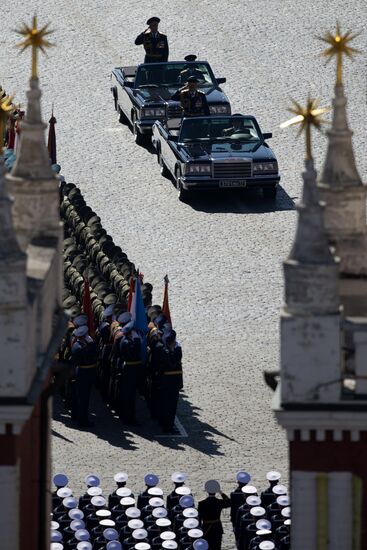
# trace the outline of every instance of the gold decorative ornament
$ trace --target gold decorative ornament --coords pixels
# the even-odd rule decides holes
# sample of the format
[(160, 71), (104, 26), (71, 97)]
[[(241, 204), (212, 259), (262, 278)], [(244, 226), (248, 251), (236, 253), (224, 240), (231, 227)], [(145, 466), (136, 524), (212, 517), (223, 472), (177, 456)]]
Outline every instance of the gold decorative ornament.
[(349, 43), (361, 33), (352, 33), (352, 31), (347, 31), (343, 36), (341, 32), (339, 22), (336, 25), (336, 31), (335, 35), (330, 32), (325, 33), (323, 36), (317, 36), (318, 39), (328, 44), (330, 46), (319, 55), (326, 57), (328, 63), (333, 57), (337, 57), (337, 73), (336, 84), (342, 84), (342, 74), (343, 54), (350, 58), (360, 53), (360, 51), (348, 45)]
[(297, 136), (301, 135), (302, 133), (306, 133), (306, 160), (312, 160), (311, 141), (311, 127), (313, 126), (320, 131), (322, 123), (323, 124), (327, 122), (319, 117), (330, 110), (330, 108), (318, 108), (319, 100), (313, 99), (309, 96), (307, 100), (306, 107), (302, 107), (299, 103), (292, 99), (293, 107), (289, 108), (288, 111), (296, 115), (296, 116), (280, 124), (280, 128), (286, 128), (293, 125), (299, 124), (301, 125)]
[(48, 30), (49, 23), (38, 29), (37, 26), (37, 18), (35, 15), (33, 18), (32, 28), (24, 23), (22, 27), (14, 32), (16, 32), (25, 38), (16, 46), (21, 48), (21, 53), (30, 46), (32, 49), (32, 78), (37, 78), (37, 53), (39, 49), (44, 53), (46, 49), (55, 45), (49, 42), (45, 37), (46, 36), (54, 32), (55, 31)]
[(9, 116), (15, 111), (16, 107), (12, 102), (14, 95), (6, 95), (5, 91), (0, 87), (0, 154), (4, 145), (4, 137), (6, 125)]

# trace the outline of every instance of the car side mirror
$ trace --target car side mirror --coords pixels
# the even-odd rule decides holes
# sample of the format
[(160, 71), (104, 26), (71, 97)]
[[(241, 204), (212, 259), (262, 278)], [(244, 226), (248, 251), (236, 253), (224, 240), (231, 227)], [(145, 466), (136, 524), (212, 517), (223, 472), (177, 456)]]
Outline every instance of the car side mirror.
[(263, 136), (264, 140), (272, 138), (273, 134), (270, 132), (268, 133), (263, 133)]
[(168, 141), (177, 142), (178, 142), (178, 136), (171, 135), (170, 134), (167, 138)]
[(217, 83), (220, 84), (226, 83), (226, 78), (224, 77), (218, 77), (220, 78), (216, 78)]

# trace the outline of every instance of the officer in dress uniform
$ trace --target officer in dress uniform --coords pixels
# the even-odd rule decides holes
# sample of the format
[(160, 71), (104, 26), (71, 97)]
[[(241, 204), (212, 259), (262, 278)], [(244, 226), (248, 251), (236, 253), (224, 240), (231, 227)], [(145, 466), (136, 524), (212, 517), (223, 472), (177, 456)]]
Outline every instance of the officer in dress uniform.
[(162, 340), (156, 344), (155, 350), (159, 357), (157, 365), (158, 370), (157, 374), (158, 408), (158, 419), (163, 429), (164, 433), (177, 433), (174, 427), (174, 423), (179, 396), (179, 393), (183, 386), (182, 363), (182, 349), (180, 345), (176, 340), (176, 332), (172, 329), (164, 333)]
[(138, 36), (135, 41), (135, 45), (143, 45), (145, 53), (144, 63), (155, 63), (168, 61), (169, 51), (167, 36), (158, 31), (158, 26), (161, 20), (157, 17), (151, 17), (147, 22), (148, 28), (140, 34)]
[(95, 342), (88, 333), (88, 327), (84, 325), (75, 329), (73, 334), (76, 340), (71, 349), (72, 360), (76, 368), (76, 395), (75, 412), (78, 422), (79, 427), (89, 427), (93, 425), (88, 418), (90, 395), (96, 377), (98, 354), (98, 348)]
[[(218, 481), (214, 480), (208, 480), (205, 485), (205, 490), (208, 494), (207, 498), (199, 502), (198, 507), (199, 516), (202, 526), (204, 534), (203, 537), (209, 544), (209, 550), (220, 550), (222, 541), (223, 529), (220, 517), (222, 510), (231, 506), (231, 502), (228, 496), (222, 492)], [(220, 493), (222, 498), (220, 499), (216, 497), (216, 493)]]
[(245, 499), (244, 493), (242, 492), (242, 488), (251, 480), (251, 476), (247, 472), (243, 471), (239, 471), (236, 475), (236, 479), (238, 484), (235, 490), (230, 493), (231, 507), (231, 521), (234, 528), (235, 524), (237, 512), (239, 507), (244, 503)]
[(171, 96), (171, 100), (176, 101), (180, 101), (184, 117), (203, 116), (209, 116), (210, 112), (205, 93), (199, 90), (198, 87), (199, 80), (197, 76), (190, 76), (187, 80), (187, 84), (182, 88), (179, 89)]
[[(197, 64), (192, 64), (188, 65), (185, 65), (184, 69), (180, 72), (179, 78), (179, 82), (182, 83), (186, 83), (189, 77), (192, 76), (196, 76), (199, 80), (200, 81), (204, 81), (205, 79), (202, 71), (198, 68)], [(196, 60), (197, 56), (192, 54), (190, 54), (184, 57), (185, 61), (192, 62)]]

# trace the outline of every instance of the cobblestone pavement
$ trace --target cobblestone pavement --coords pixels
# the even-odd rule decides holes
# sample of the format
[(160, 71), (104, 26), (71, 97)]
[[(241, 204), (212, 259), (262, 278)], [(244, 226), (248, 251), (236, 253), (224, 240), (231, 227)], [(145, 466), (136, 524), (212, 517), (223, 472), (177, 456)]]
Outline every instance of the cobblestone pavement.
[[(149, 4), (126, 0), (76, 2), (72, 0), (30, 2), (27, 15), (20, 0), (2, 9), (0, 75), (3, 86), (23, 101), (30, 65), (29, 56), (16, 57), (14, 27), (37, 10), (41, 22), (51, 20), (57, 46), (40, 65), (44, 115), (47, 119), (54, 101), (57, 120), (58, 156), (67, 180), (78, 182), (90, 205), (101, 215), (104, 226), (154, 286), (154, 302), (162, 300), (162, 278), (167, 272), (171, 280), (172, 317), (184, 349), (185, 393), (177, 414), (189, 438), (157, 439), (150, 423), (134, 432), (123, 432), (117, 420), (111, 418), (97, 399), (95, 406), (98, 421), (92, 433), (75, 431), (56, 409), (53, 444), (54, 469), (66, 471), (77, 491), (85, 474), (93, 470), (101, 475), (104, 486), (110, 486), (113, 471), (126, 469), (134, 480), (132, 484), (137, 490), (147, 468), (161, 474), (163, 488), (169, 489), (169, 474), (178, 468), (189, 472), (190, 484), (198, 497), (202, 494), (202, 483), (209, 477), (218, 477), (229, 492), (237, 469), (244, 468), (253, 474), (255, 484), (262, 485), (266, 470), (276, 467), (287, 475), (287, 447), (284, 433), (276, 426), (271, 410), (272, 391), (263, 384), (262, 370), (279, 367), (279, 313), (282, 302), (283, 283), (281, 263), (290, 250), (295, 228), (294, 200), (300, 197), (303, 143), (295, 138), (295, 130), (281, 132), (277, 125), (286, 118), (290, 97), (304, 102), (309, 91), (321, 98), (323, 104), (330, 106), (335, 70), (333, 61), (327, 67), (317, 55), (323, 46), (314, 36), (332, 28), (337, 17), (344, 29), (360, 30), (367, 12), (365, 0), (306, 2), (299, 0), (232, 0), (228, 2), (153, 0)], [(156, 14), (162, 18), (162, 31), (168, 32), (172, 60), (192, 52), (210, 60), (216, 75), (228, 77), (224, 88), (231, 99), (234, 111), (256, 115), (263, 130), (275, 133), (271, 143), (279, 159), (283, 187), (273, 207), (256, 196), (246, 198), (238, 193), (215, 196), (199, 194), (190, 205), (180, 204), (171, 183), (161, 177), (155, 157), (147, 150), (134, 144), (129, 129), (117, 123), (109, 90), (109, 72), (113, 66), (138, 63), (142, 58), (142, 50), (132, 44), (137, 34), (144, 29), (147, 16)], [(349, 99), (349, 114), (360, 171), (366, 182), (366, 60), (361, 57), (345, 69), (346, 88)], [(315, 160), (320, 170), (327, 139), (318, 134), (314, 139)], [(366, 51), (366, 34), (355, 40), (355, 46)]]

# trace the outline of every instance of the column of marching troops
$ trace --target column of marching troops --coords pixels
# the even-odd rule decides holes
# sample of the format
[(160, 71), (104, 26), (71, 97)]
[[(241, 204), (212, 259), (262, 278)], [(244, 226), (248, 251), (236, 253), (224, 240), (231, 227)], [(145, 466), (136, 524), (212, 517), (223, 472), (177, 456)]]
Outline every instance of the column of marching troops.
[[(126, 425), (136, 424), (136, 397), (140, 395), (146, 399), (153, 418), (157, 419), (165, 433), (176, 433), (174, 423), (179, 394), (183, 386), (182, 365), (182, 351), (168, 317), (163, 313), (161, 305), (152, 305), (152, 285), (142, 282), (133, 264), (102, 227), (100, 218), (86, 203), (79, 189), (73, 183), (63, 183), (60, 188), (61, 212), (65, 230), (64, 249), (64, 272), (65, 290), (63, 298), (63, 305), (70, 315), (70, 322), (58, 354), (58, 360), (70, 365), (71, 376), (67, 381), (62, 391), (66, 408), (81, 428), (92, 426), (89, 416), (89, 403), (92, 386), (96, 384), (104, 400)], [(140, 287), (148, 333), (143, 333), (136, 327), (128, 308), (131, 279)], [(90, 312), (83, 313), (86, 286), (90, 289), (89, 304)], [(91, 315), (95, 323), (95, 330), (91, 328)]]
[(228, 508), (238, 550), (290, 550), (290, 503), (285, 486), (280, 484), (280, 474), (274, 470), (266, 475), (269, 485), (259, 496), (256, 487), (250, 484), (250, 475), (243, 471), (237, 473), (237, 487), (228, 496), (222, 492), (218, 481), (210, 480), (205, 483), (205, 490), (208, 494), (207, 498), (199, 501), (197, 507), (190, 488), (185, 484), (187, 477), (183, 472), (175, 472), (171, 477), (175, 487), (165, 500), (157, 475), (150, 473), (144, 477), (145, 489), (136, 497), (127, 486), (128, 474), (121, 471), (114, 476), (117, 487), (108, 496), (104, 496), (99, 479), (95, 474), (85, 477), (86, 492), (77, 499), (68, 485), (68, 479), (65, 474), (57, 474), (54, 478), (55, 490), (52, 495), (51, 550), (175, 550), (221, 550), (223, 530), (221, 511)]

